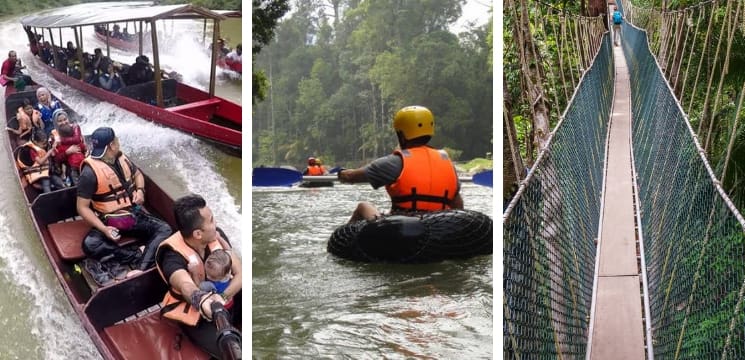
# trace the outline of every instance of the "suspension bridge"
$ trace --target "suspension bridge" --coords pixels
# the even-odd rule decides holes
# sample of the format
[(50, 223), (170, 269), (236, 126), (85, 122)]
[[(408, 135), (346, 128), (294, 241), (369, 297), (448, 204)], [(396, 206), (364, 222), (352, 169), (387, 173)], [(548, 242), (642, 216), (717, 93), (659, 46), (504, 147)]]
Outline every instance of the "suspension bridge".
[[(620, 46), (613, 46), (611, 33), (603, 34), (559, 122), (551, 134), (549, 146), (541, 152), (503, 214), (504, 291), (503, 354), (504, 359), (745, 359), (745, 318), (743, 311), (745, 292), (745, 221), (719, 182), (727, 173), (726, 167), (717, 175), (708, 162), (705, 149), (713, 144), (708, 130), (714, 120), (701, 121), (697, 132), (693, 130), (680, 99), (686, 84), (695, 84), (709, 75), (696, 69), (698, 59), (693, 57), (695, 33), (706, 30), (707, 43), (715, 17), (721, 17), (722, 29), (713, 62), (721, 57), (726, 64), (734, 32), (742, 23), (744, 1), (705, 2), (692, 9), (661, 15), (658, 47), (653, 51), (646, 31), (636, 26), (635, 19), (651, 27), (648, 14), (625, 3), (618, 5), (625, 15)], [(707, 92), (705, 101), (716, 109), (722, 86), (720, 81), (718, 91)], [(708, 77), (708, 89), (713, 89), (714, 75)]]

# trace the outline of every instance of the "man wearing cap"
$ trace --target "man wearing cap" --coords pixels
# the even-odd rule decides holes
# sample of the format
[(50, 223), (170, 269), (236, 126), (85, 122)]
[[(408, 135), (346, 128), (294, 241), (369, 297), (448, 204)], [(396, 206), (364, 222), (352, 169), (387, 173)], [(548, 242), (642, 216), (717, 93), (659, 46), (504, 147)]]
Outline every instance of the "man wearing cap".
[[(393, 125), (400, 147), (391, 154), (375, 160), (366, 166), (358, 169), (342, 169), (337, 174), (340, 181), (348, 183), (368, 182), (376, 189), (384, 185), (392, 202), (391, 213), (403, 213), (435, 211), (449, 209), (463, 209), (463, 201), (459, 193), (460, 183), (453, 164), (444, 150), (437, 150), (427, 145), (434, 134), (434, 115), (424, 106), (409, 106), (401, 109), (394, 116)], [(359, 203), (349, 222), (361, 220), (372, 220), (381, 215), (374, 205), (368, 202)]]
[[(122, 265), (130, 265), (136, 270), (143, 271), (153, 266), (158, 245), (172, 233), (170, 226), (163, 221), (145, 212), (140, 208), (145, 199), (145, 179), (141, 171), (121, 152), (119, 141), (112, 128), (102, 127), (95, 130), (90, 137), (91, 153), (83, 162), (80, 174), (77, 197), (77, 210), (79, 215), (93, 227), (86, 236), (83, 243), (83, 251), (89, 258), (100, 262), (103, 268), (94, 262), (92, 267), (85, 266), (99, 284), (104, 284), (110, 281), (110, 277), (122, 278), (126, 275), (134, 275), (137, 271), (127, 274)], [(134, 237), (145, 243), (144, 254), (139, 249), (119, 246), (117, 242), (124, 236)]]

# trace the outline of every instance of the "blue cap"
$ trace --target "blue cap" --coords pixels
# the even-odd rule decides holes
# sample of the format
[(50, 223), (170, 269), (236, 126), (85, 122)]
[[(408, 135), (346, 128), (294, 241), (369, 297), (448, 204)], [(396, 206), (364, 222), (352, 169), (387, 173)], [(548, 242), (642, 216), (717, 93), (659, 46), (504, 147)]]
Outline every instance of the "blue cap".
[(90, 139), (91, 144), (92, 148), (90, 156), (97, 159), (102, 157), (106, 150), (108, 145), (113, 141), (115, 137), (115, 133), (113, 129), (109, 127), (102, 127), (97, 129), (91, 134)]

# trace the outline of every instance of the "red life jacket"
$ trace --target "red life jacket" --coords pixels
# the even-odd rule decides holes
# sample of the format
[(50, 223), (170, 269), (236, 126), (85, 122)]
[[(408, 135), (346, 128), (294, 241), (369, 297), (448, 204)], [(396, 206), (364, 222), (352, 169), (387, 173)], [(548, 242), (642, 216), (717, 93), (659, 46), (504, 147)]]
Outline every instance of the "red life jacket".
[(394, 183), (386, 186), (386, 190), (391, 198), (393, 209), (421, 211), (432, 211), (450, 209), (449, 205), (456, 195), (458, 188), (458, 178), (452, 163), (444, 150), (437, 150), (427, 146), (419, 146), (402, 150), (397, 150), (393, 153), (400, 155), (403, 160), (403, 168), (399, 177)]

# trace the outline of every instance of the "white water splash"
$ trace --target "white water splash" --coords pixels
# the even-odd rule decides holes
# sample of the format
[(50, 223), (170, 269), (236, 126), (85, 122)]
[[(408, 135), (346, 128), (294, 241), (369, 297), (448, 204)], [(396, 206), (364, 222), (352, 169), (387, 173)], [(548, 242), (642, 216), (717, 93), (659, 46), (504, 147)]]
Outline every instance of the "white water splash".
[(87, 359), (100, 358), (96, 348), (89, 339), (69, 304), (60, 301), (64, 296), (56, 281), (51, 284), (47, 281), (26, 252), (20, 241), (39, 241), (39, 239), (13, 236), (15, 229), (10, 228), (7, 217), (0, 213), (0, 257), (5, 265), (1, 270), (4, 275), (24, 292), (30, 294), (25, 298), (34, 305), (34, 309), (30, 312), (33, 323), (32, 335), (39, 339), (44, 351), (44, 359), (55, 359), (64, 360), (73, 358), (80, 359)]

